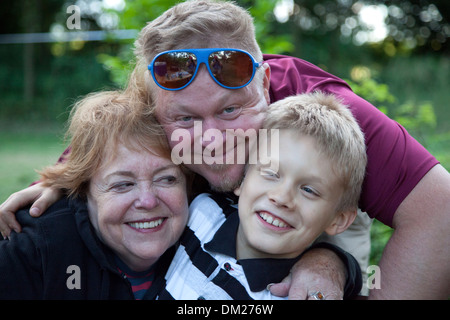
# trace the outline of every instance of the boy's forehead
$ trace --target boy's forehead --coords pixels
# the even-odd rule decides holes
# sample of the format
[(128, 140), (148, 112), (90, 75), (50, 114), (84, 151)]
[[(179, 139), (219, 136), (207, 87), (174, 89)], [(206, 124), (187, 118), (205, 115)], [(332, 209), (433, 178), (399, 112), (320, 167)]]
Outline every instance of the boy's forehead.
[(302, 158), (315, 158), (319, 155), (322, 155), (318, 142), (313, 136), (304, 134), (295, 129), (259, 129), (258, 142), (251, 145), (250, 150), (248, 164), (256, 164), (260, 166), (271, 166), (278, 169), (281, 163), (292, 161), (292, 159), (299, 160)]
[(288, 175), (292, 178), (296, 177), (304, 180), (320, 182), (327, 185), (332, 188), (337, 188), (341, 186), (342, 182), (342, 174), (341, 170), (336, 170), (336, 164), (332, 162), (332, 159), (326, 156), (317, 145), (317, 139), (309, 135), (302, 134), (294, 130), (279, 129), (279, 135), (275, 140), (273, 135), (267, 138), (269, 143), (268, 152), (258, 146), (251, 149), (247, 170), (262, 168), (271, 170), (262, 170), (261, 174), (274, 173), (278, 173), (285, 176)]

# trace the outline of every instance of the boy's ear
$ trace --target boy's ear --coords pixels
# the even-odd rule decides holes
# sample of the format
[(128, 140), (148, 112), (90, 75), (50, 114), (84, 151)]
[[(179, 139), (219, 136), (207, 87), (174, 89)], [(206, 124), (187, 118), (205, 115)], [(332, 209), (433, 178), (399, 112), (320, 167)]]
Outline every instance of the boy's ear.
[(242, 191), (242, 187), (244, 183), (245, 177), (247, 174), (247, 172), (249, 164), (246, 164), (244, 170), (244, 175), (242, 179), (239, 184), (239, 186), (234, 189), (234, 193), (236, 196), (240, 196), (240, 195)]
[(355, 219), (357, 215), (357, 209), (353, 209), (355, 210), (349, 210), (342, 212), (338, 213), (337, 215), (329, 227), (326, 228), (325, 231), (328, 235), (335, 235), (341, 233), (347, 229), (353, 222)]

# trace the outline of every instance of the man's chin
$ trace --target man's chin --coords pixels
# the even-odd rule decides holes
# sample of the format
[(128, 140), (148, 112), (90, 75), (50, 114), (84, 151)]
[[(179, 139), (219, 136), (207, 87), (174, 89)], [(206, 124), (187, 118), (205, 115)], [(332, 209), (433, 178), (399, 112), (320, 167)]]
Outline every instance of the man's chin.
[(200, 165), (186, 165), (189, 169), (204, 177), (208, 182), (212, 190), (219, 192), (232, 192), (239, 186), (244, 174), (244, 165), (235, 164), (233, 165), (209, 165), (204, 164)]

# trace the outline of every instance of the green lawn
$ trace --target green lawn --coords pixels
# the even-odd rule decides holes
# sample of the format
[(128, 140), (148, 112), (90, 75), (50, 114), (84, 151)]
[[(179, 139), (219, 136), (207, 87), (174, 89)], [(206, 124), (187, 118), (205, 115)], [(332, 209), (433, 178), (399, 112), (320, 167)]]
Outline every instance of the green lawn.
[(54, 125), (47, 127), (45, 126), (39, 127), (31, 125), (16, 125), (12, 126), (3, 124), (0, 129), (0, 203), (3, 203), (11, 193), (22, 189), (28, 186), (39, 178), (36, 170), (42, 169), (45, 166), (50, 165), (56, 162), (60, 154), (64, 151), (65, 147), (62, 142), (62, 129)]

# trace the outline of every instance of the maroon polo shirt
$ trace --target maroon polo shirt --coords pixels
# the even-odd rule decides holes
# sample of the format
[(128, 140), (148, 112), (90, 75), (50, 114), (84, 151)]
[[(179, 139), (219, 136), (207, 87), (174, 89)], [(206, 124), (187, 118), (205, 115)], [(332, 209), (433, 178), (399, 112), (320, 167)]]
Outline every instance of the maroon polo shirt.
[(282, 99), (290, 95), (312, 92), (318, 90), (337, 95), (350, 108), (365, 135), (368, 159), (367, 169), (360, 202), (360, 208), (371, 216), (390, 226), (397, 208), (421, 179), (438, 161), (422, 146), (399, 124), (389, 118), (368, 102), (354, 94), (346, 82), (301, 59), (286, 56), (274, 55), (264, 55), (264, 60), (271, 66), (270, 97), (272, 102)]

